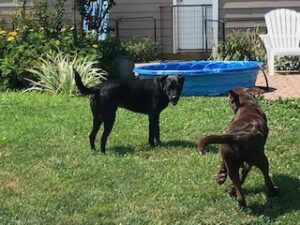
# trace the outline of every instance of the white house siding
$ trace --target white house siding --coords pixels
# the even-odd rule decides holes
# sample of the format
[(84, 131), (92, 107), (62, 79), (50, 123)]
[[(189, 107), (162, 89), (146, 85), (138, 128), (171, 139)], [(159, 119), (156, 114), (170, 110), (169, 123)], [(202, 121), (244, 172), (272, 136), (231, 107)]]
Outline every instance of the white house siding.
[(4, 25), (11, 26), (11, 15), (16, 13), (19, 7), (19, 4), (14, 0), (0, 0), (0, 20), (6, 24)]
[(249, 0), (240, 1), (234, 0), (219, 0), (219, 17), (225, 20), (225, 25), (226, 35), (233, 29), (245, 30), (250, 27), (255, 27), (259, 26), (263, 32), (265, 29), (264, 15), (268, 12), (273, 9), (280, 8), (289, 8), (300, 12), (300, 0), (263, 0), (265, 1)]

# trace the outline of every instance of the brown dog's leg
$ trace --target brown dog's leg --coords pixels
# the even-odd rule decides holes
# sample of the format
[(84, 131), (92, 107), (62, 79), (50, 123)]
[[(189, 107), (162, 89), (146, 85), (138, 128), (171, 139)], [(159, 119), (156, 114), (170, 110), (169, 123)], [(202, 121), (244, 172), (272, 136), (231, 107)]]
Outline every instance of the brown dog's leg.
[(223, 184), (226, 180), (227, 176), (227, 171), (224, 161), (223, 161), (220, 167), (216, 180), (219, 185)]
[[(226, 181), (227, 175), (227, 171), (224, 162), (222, 162), (216, 179), (218, 184), (220, 185), (224, 183)], [(242, 166), (242, 172), (241, 170), (240, 181), (242, 185), (244, 181), (249, 172), (249, 171), (252, 167), (253, 166), (245, 162)]]
[(225, 161), (228, 173), (229, 176), (232, 181), (232, 184), (229, 189), (229, 194), (234, 197), (236, 197), (236, 199), (240, 207), (242, 207), (246, 206), (246, 202), (241, 189), (241, 184), (239, 176), (239, 165), (235, 162), (238, 160), (232, 159), (231, 159), (227, 157), (227, 159), (225, 159)]
[(252, 167), (253, 166), (247, 163), (245, 161), (242, 165), (242, 169), (240, 177), (240, 181), (242, 185), (249, 172)]
[[(241, 167), (242, 169), (240, 176), (240, 185), (242, 185), (249, 172), (252, 167), (253, 166), (249, 164), (245, 162), (244, 162)], [(228, 194), (233, 197), (236, 197), (236, 190), (234, 186), (232, 185), (230, 185), (228, 190)]]
[(271, 194), (277, 194), (278, 192), (278, 187), (274, 185), (269, 175), (269, 165), (268, 160), (264, 153), (257, 158), (257, 162), (256, 165), (261, 171), (264, 177), (265, 183), (268, 189)]

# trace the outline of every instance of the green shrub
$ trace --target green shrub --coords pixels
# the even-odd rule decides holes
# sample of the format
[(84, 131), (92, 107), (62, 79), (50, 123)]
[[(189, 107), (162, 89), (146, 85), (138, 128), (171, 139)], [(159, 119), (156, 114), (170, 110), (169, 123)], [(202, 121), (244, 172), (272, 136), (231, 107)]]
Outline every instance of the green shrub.
[(245, 33), (241, 33), (240, 31), (234, 31), (227, 37), (225, 41), (217, 46), (218, 50), (217, 54), (213, 55), (213, 59), (224, 60), (250, 60), (265, 61), (265, 51), (263, 47), (263, 44), (258, 34), (259, 34), (258, 29), (253, 30), (249, 30)]
[(98, 42), (93, 35), (78, 35), (76, 29), (72, 26), (67, 26), (62, 28), (59, 32), (53, 30), (53, 32), (46, 31), (43, 27), (36, 29), (27, 27), (11, 32), (0, 30), (0, 91), (9, 89), (12, 90), (25, 89), (30, 87), (28, 80), (36, 80), (36, 74), (29, 73), (27, 69), (33, 68), (40, 56), (51, 51), (57, 51), (58, 47), (62, 53), (68, 53), (72, 57), (84, 57), (88, 55), (94, 58), (99, 62), (98, 67), (106, 71), (111, 75), (115, 75), (115, 70), (114, 59), (120, 55), (126, 55), (131, 57), (136, 62), (147, 61), (155, 59), (155, 46), (149, 39), (142, 42), (132, 42), (121, 43), (116, 37), (109, 37), (106, 41)]
[(105, 40), (98, 43), (98, 47), (97, 49), (101, 54), (101, 60), (99, 60), (100, 65), (99, 66), (106, 71), (111, 75), (115, 75), (116, 69), (114, 64), (114, 60), (117, 56), (122, 55), (126, 55), (125, 49), (122, 46), (120, 40), (115, 37), (109, 36), (107, 36), (109, 37)]
[(29, 34), (25, 33), (20, 34), (19, 32), (7, 32), (7, 33), (3, 31), (0, 37), (0, 46), (1, 50), (0, 65), (0, 89), (19, 89), (23, 87), (29, 85), (24, 78), (30, 78), (29, 74), (25, 72), (25, 68), (27, 68), (31, 65), (35, 63), (36, 56), (42, 54), (44, 49), (42, 48), (37, 48), (46, 44), (40, 36), (33, 32)]
[(136, 62), (143, 62), (152, 61), (156, 59), (157, 59), (156, 48), (155, 44), (152, 40), (148, 39), (144, 39), (143, 41), (139, 41), (135, 40), (131, 41), (123, 42), (122, 45), (124, 48), (128, 56), (132, 58)]
[(52, 35), (55, 31), (55, 33), (59, 33), (63, 25), (63, 21), (67, 19), (65, 16), (65, 12), (64, 5), (65, 0), (57, 0), (53, 1), (43, 0), (36, 0), (30, 1), (30, 6), (28, 5), (29, 1), (27, 0), (18, 0), (20, 7), (18, 11), (12, 17), (12, 23), (14, 28), (23, 29), (24, 26), (34, 28), (42, 28), (46, 31), (47, 35)]
[[(264, 47), (264, 45), (259, 36), (259, 29), (257, 28), (252, 31), (248, 29), (246, 33), (242, 33), (238, 31), (234, 31), (226, 38), (225, 42), (218, 45), (218, 51), (213, 57), (214, 59), (221, 60), (255, 60), (267, 63), (266, 62), (266, 53)], [(285, 56), (283, 57), (277, 57), (275, 62), (275, 66), (277, 70), (283, 70), (287, 71), (294, 70), (300, 70), (300, 57), (294, 56)]]
[(300, 57), (296, 56), (283, 56), (285, 57), (280, 57), (276, 58), (276, 61), (275, 66), (277, 70), (286, 70), (284, 71), (298, 70), (299, 72), (300, 68)]
[(70, 55), (65, 55), (59, 50), (50, 52), (39, 58), (35, 65), (30, 69), (28, 71), (38, 77), (38, 81), (30, 80), (30, 81), (33, 86), (26, 91), (36, 90), (50, 92), (56, 94), (74, 95), (78, 92), (73, 76), (73, 67), (78, 71), (82, 78), (83, 82), (88, 86), (95, 86), (103, 79), (106, 74), (103, 70), (95, 68), (93, 67), (98, 63), (93, 56), (86, 55), (84, 58), (75, 56), (73, 59)]
[(0, 31), (0, 90), (13, 89), (21, 89), (29, 87), (28, 79), (34, 79), (32, 74), (28, 73), (27, 69), (32, 67), (36, 64), (36, 60), (42, 55), (51, 51), (57, 51), (58, 46), (62, 52), (72, 55), (84, 56), (89, 55), (95, 58), (100, 62), (102, 55), (97, 45), (95, 47), (96, 40), (92, 37), (79, 35), (77, 43), (75, 43), (74, 36), (74, 27), (65, 27), (67, 28), (62, 28), (58, 35), (50, 35), (49, 37), (43, 28), (37, 29), (26, 29), (12, 32)]

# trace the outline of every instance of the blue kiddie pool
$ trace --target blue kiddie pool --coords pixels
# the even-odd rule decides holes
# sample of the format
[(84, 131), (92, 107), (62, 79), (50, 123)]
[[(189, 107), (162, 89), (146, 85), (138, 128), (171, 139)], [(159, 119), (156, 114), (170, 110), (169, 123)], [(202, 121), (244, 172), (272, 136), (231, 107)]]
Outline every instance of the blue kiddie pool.
[(181, 75), (185, 77), (184, 88), (183, 86), (182, 96), (215, 96), (227, 94), (230, 89), (241, 87), (254, 87), (256, 81), (258, 70), (262, 69), (263, 64), (261, 62), (253, 61), (182, 61), (180, 62), (172, 62), (164, 63), (135, 67), (133, 71), (139, 75), (140, 79), (145, 79), (163, 75)]

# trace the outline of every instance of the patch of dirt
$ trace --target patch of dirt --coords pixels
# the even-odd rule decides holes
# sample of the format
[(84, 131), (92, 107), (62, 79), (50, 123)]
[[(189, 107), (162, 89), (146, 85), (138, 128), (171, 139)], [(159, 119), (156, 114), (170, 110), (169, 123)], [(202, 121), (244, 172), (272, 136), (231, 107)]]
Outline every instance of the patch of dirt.
[[(274, 75), (268, 75), (267, 73), (268, 84), (269, 82), (270, 91), (267, 92), (263, 94), (265, 98), (271, 100), (275, 100), (280, 98), (285, 99), (291, 99), (300, 98), (300, 74), (288, 74), (278, 73)], [(265, 87), (266, 83), (262, 72), (259, 72), (257, 78), (256, 85), (259, 86)]]

